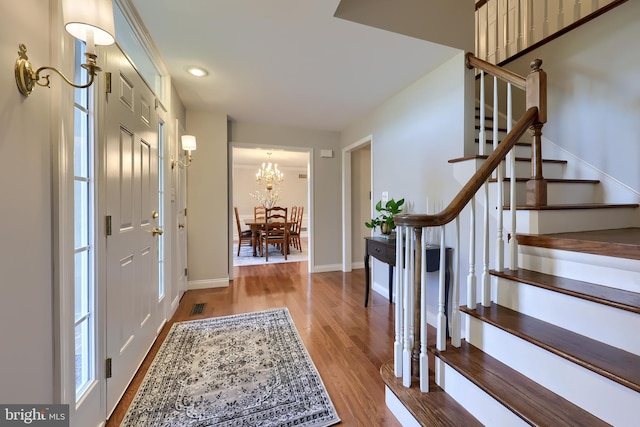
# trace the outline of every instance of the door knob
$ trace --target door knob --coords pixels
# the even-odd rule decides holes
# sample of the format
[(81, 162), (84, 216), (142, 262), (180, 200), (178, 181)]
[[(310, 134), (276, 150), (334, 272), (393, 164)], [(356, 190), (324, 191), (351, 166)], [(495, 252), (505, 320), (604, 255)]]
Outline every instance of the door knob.
[(163, 234), (163, 230), (157, 227), (154, 227), (152, 230), (152, 234), (154, 237), (158, 235), (162, 235)]

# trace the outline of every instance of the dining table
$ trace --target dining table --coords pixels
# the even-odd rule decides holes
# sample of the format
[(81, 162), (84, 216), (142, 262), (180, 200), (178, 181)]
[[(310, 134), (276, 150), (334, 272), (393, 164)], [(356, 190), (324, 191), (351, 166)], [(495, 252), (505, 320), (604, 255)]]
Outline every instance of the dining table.
[[(253, 257), (257, 256), (257, 252), (258, 238), (260, 231), (264, 229), (265, 224), (264, 220), (244, 220), (244, 223), (251, 229), (252, 237), (252, 241)], [(288, 231), (293, 223), (287, 220), (284, 224), (286, 230), (288, 235)], [(288, 252), (288, 243), (285, 248)], [(283, 222), (278, 222), (279, 227)]]

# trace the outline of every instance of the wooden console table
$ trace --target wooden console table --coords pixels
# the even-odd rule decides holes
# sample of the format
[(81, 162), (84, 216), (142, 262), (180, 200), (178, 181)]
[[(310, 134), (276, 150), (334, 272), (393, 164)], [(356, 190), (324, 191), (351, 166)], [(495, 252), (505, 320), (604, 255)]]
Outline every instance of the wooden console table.
[[(396, 240), (392, 238), (372, 237), (365, 237), (366, 245), (364, 260), (365, 268), (365, 282), (366, 286), (365, 293), (365, 307), (368, 306), (370, 283), (369, 256), (371, 256), (389, 265), (389, 303), (392, 303), (393, 289), (393, 269), (396, 263)], [(427, 263), (427, 272), (434, 272), (439, 270), (440, 256), (440, 246), (431, 246), (426, 249)], [(446, 248), (445, 293), (445, 308), (448, 307), (448, 300), (450, 276), (451, 248)]]

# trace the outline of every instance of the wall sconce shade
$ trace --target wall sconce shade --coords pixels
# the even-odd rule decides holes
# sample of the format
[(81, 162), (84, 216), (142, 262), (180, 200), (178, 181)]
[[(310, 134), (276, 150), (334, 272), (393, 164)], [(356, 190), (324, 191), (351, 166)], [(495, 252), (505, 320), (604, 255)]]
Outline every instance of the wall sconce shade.
[[(114, 43), (115, 28), (112, 1), (96, 0), (63, 0), (63, 13), (66, 31), (74, 37), (84, 41), (88, 43), (88, 49), (91, 36), (95, 45), (110, 45)], [(86, 50), (94, 53), (92, 50)]]
[(190, 166), (192, 162), (192, 158), (191, 151), (195, 151), (197, 146), (196, 137), (192, 135), (183, 135), (181, 138), (181, 146), (183, 150), (187, 152), (187, 164), (173, 158), (172, 155), (171, 162), (171, 169), (174, 169), (176, 165), (185, 168)]
[(102, 70), (96, 63), (95, 45), (108, 45), (113, 44), (115, 40), (113, 35), (115, 31), (112, 0), (63, 0), (63, 13), (65, 20), (65, 28), (72, 36), (86, 42), (87, 46), (85, 54), (86, 62), (80, 66), (86, 69), (89, 76), (88, 83), (81, 85), (75, 84), (54, 67), (44, 66), (34, 70), (28, 59), (26, 45), (19, 44), (18, 58), (15, 64), (15, 76), (18, 89), (23, 95), (28, 96), (36, 85), (50, 87), (49, 75), (41, 76), (41, 72), (48, 70), (52, 71), (61, 76), (66, 83), (77, 88), (87, 88), (93, 83), (96, 73)]
[(181, 138), (182, 145), (182, 149), (186, 151), (195, 151), (197, 146), (196, 141), (196, 137), (192, 135), (183, 135)]

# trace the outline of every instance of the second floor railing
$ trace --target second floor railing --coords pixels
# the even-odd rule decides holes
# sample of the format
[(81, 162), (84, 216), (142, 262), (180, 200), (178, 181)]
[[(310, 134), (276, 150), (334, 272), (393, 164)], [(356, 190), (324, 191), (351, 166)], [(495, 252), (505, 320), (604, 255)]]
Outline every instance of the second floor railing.
[(629, 0), (478, 0), (476, 4), (475, 18), (476, 34), (476, 47), (475, 54), (480, 58), (494, 64), (499, 64), (524, 52), (531, 50), (621, 4)]

